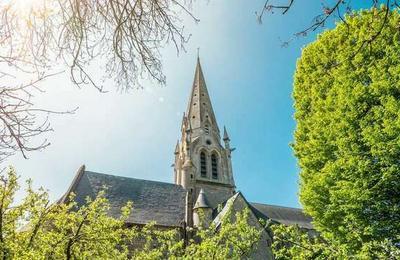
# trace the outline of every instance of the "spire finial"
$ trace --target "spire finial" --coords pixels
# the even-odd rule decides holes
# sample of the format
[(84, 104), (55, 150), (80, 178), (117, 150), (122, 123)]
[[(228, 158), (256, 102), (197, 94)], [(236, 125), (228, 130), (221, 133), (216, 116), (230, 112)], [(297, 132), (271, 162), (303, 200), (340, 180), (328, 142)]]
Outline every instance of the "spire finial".
[(199, 61), (199, 56), (200, 48), (199, 46), (197, 49), (197, 58)]

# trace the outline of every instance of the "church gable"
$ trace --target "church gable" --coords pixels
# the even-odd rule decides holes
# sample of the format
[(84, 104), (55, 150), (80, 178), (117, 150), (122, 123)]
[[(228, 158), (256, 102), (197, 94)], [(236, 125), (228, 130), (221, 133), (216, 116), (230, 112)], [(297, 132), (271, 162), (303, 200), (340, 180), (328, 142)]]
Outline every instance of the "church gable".
[(249, 212), (248, 221), (249, 225), (253, 226), (262, 231), (260, 240), (256, 248), (250, 257), (250, 259), (273, 259), (273, 255), (272, 251), (270, 247), (272, 240), (271, 236), (266, 230), (260, 222), (258, 217), (253, 211), (252, 207), (240, 192), (238, 192), (226, 201), (223, 206), (221, 210), (214, 219), (213, 222), (218, 229), (218, 225), (223, 225), (223, 219), (230, 216), (227, 215), (231, 210), (234, 216), (237, 212), (241, 212), (246, 209), (250, 211)]

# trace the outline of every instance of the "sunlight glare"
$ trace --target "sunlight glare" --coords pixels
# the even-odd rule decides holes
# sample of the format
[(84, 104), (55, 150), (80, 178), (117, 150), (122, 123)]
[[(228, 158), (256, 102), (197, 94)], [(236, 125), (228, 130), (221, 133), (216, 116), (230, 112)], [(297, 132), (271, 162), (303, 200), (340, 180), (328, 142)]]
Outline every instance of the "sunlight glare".
[(4, 4), (19, 15), (19, 16), (24, 17), (29, 16), (29, 14), (39, 11), (42, 9), (46, 0), (6, 0)]
[(11, 0), (10, 3), (15, 6), (13, 7), (16, 9), (22, 11), (30, 10), (35, 7), (35, 2), (39, 2), (36, 0)]

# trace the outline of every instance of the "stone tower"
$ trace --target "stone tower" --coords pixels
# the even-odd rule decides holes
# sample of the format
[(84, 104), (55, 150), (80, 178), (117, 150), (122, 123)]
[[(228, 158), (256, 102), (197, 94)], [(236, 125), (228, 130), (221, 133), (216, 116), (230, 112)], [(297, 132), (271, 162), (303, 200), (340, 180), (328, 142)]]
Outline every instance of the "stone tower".
[(234, 194), (235, 190), (235, 185), (232, 170), (230, 140), (225, 127), (223, 136), (224, 146), (221, 143), (220, 131), (216, 119), (206, 85), (199, 58), (198, 57), (192, 89), (187, 109), (183, 116), (181, 128), (181, 138), (178, 142), (175, 149), (174, 180), (175, 184), (182, 185), (187, 191), (186, 206), (186, 221), (188, 226), (193, 226), (193, 208), (201, 190), (204, 190), (202, 196), (206, 196), (209, 204), (211, 208), (215, 208)]

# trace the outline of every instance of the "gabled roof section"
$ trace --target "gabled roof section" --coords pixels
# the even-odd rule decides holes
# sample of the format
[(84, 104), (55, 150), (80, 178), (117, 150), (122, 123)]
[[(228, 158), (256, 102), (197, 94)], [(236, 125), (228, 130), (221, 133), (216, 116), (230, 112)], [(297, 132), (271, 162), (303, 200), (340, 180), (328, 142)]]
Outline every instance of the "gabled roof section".
[[(119, 217), (121, 212), (121, 208), (129, 201), (133, 202), (133, 210), (127, 222), (134, 224), (146, 224), (155, 220), (157, 226), (181, 227), (185, 217), (185, 204), (186, 190), (178, 185), (154, 181), (144, 180), (110, 175), (83, 170), (78, 171), (78, 172), (70, 188), (64, 198), (67, 198), (72, 191), (76, 195), (75, 200), (79, 206), (85, 205), (87, 197), (95, 198), (98, 193), (106, 187), (106, 197), (109, 201), (110, 205), (109, 215), (113, 217)], [(63, 198), (60, 202), (66, 202)]]
[(199, 57), (197, 58), (197, 62), (193, 84), (191, 93), (186, 114), (189, 120), (190, 124), (193, 129), (204, 127), (207, 121), (211, 124), (210, 128), (213, 127), (219, 134), (219, 130), (215, 116), (210, 98), (202, 70)]
[(312, 218), (304, 213), (302, 209), (279, 206), (271, 205), (256, 203), (250, 203), (253, 209), (253, 211), (259, 218), (270, 219), (275, 222), (277, 222), (286, 225), (297, 225), (301, 228), (310, 229), (314, 229), (312, 223)]
[[(232, 206), (236, 199), (240, 196), (244, 198), (239, 191), (231, 197), (227, 200), (220, 206), (222, 206), (221, 211), (217, 213), (213, 221), (213, 222), (217, 228), (221, 223), (223, 219), (229, 211), (231, 206)], [(250, 205), (249, 206), (250, 208)]]
[(312, 218), (306, 215), (301, 209), (263, 204), (257, 203), (249, 203), (246, 199), (241, 192), (237, 192), (237, 193), (225, 201), (222, 205), (222, 209), (219, 213), (214, 210), (215, 215), (214, 222), (217, 227), (224, 216), (225, 216), (229, 209), (229, 205), (231, 205), (240, 198), (246, 206), (247, 205), (255, 216), (259, 219), (271, 220), (276, 223), (287, 225), (297, 225), (301, 228), (312, 230), (314, 229), (312, 223)]

